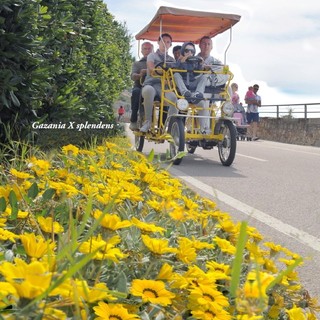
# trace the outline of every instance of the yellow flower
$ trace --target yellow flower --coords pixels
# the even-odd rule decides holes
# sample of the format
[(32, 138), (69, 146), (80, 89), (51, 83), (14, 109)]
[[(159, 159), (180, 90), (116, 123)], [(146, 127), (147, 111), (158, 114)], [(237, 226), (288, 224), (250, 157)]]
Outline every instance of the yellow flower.
[(213, 249), (215, 246), (214, 245), (207, 242), (203, 242), (196, 239), (194, 238), (196, 237), (192, 236), (192, 245), (196, 250), (209, 249)]
[(146, 280), (136, 279), (132, 281), (132, 286), (130, 291), (132, 295), (141, 297), (143, 302), (149, 302), (153, 304), (158, 304), (164, 306), (169, 305), (172, 303), (171, 299), (175, 298), (175, 294), (165, 289), (165, 285), (164, 282), (156, 280)]
[(269, 284), (274, 280), (274, 276), (264, 272), (254, 271), (250, 271), (248, 274), (247, 279), (244, 285), (244, 293), (247, 298), (258, 298), (260, 297), (265, 298), (267, 297), (266, 290)]
[(99, 191), (99, 188), (97, 186), (89, 184), (90, 183), (85, 183), (87, 184), (84, 184), (82, 188), (81, 193), (85, 195), (97, 195)]
[(114, 214), (103, 214), (103, 212), (97, 209), (98, 210), (95, 210), (93, 214), (94, 218), (98, 220), (101, 216), (102, 215), (104, 215), (100, 223), (103, 227), (107, 229), (114, 230), (114, 231), (119, 229), (129, 227), (132, 225), (130, 221), (129, 220), (125, 220), (121, 221), (120, 217), (118, 215)]
[(193, 243), (190, 239), (182, 237), (180, 237), (178, 241), (179, 245), (177, 252), (177, 258), (183, 262), (187, 264), (188, 264), (195, 261), (197, 256), (195, 248), (193, 247)]
[(164, 280), (170, 280), (172, 278), (173, 274), (173, 267), (168, 264), (169, 263), (164, 263), (161, 268), (157, 277), (157, 279)]
[(46, 240), (41, 236), (40, 235), (36, 236), (36, 235), (32, 233), (30, 234), (26, 234), (20, 235), (20, 238), (23, 245), (28, 256), (35, 258), (40, 258), (44, 256), (46, 254), (51, 254), (55, 247), (55, 243), (54, 242), (53, 244), (51, 240)]
[(317, 319), (315, 314), (311, 313), (308, 312), (306, 315), (307, 316), (307, 320), (317, 320)]
[(235, 246), (234, 246), (227, 240), (217, 237), (215, 237), (214, 240), (221, 250), (223, 252), (225, 252), (231, 254), (235, 254), (236, 250)]
[(20, 219), (24, 219), (28, 217), (29, 216), (29, 212), (20, 210), (18, 210), (18, 215), (16, 216)]
[(147, 174), (152, 174), (153, 176), (155, 175), (155, 171), (154, 169), (149, 163), (145, 162), (145, 159), (141, 159), (141, 161), (130, 161), (131, 166), (133, 167), (133, 171), (138, 175), (138, 178), (142, 178), (143, 177)]
[(101, 300), (107, 300), (109, 301), (116, 300), (118, 299), (114, 297), (108, 292), (110, 291), (106, 285), (105, 283), (97, 283), (90, 289), (87, 300), (90, 304), (91, 303)]
[(28, 173), (24, 172), (17, 171), (16, 169), (12, 168), (11, 167), (10, 172), (11, 174), (20, 179), (26, 179), (33, 178), (33, 176)]
[(48, 307), (44, 309), (44, 313), (41, 319), (46, 320), (63, 320), (67, 319), (67, 317), (66, 313), (61, 310), (54, 308), (53, 308)]
[(98, 306), (93, 307), (93, 309), (95, 313), (98, 317), (95, 318), (95, 320), (124, 320), (139, 319), (139, 316), (134, 314), (129, 314), (127, 310), (120, 304), (108, 304), (104, 302), (99, 302)]
[(48, 270), (48, 265), (39, 261), (34, 261), (28, 264), (21, 259), (16, 258), (14, 264), (7, 262), (3, 262), (0, 266), (0, 273), (5, 277), (6, 281), (14, 286), (20, 298), (34, 299), (35, 298), (47, 290), (51, 283), (52, 274)]
[(163, 206), (162, 202), (159, 202), (156, 197), (152, 197), (152, 199), (146, 201), (146, 204), (156, 211), (161, 212), (163, 210)]
[(144, 244), (150, 251), (156, 254), (163, 255), (161, 254), (172, 253), (176, 253), (178, 249), (172, 248), (168, 246), (169, 242), (167, 239), (158, 239), (152, 238), (146, 235), (142, 235), (141, 237)]
[(216, 262), (217, 261), (208, 261), (206, 264), (206, 265), (209, 270), (209, 271), (213, 271), (219, 273), (219, 272), (228, 275), (230, 274), (230, 265), (225, 264)]
[(134, 202), (143, 201), (143, 192), (139, 187), (132, 183), (128, 182), (124, 182), (122, 183), (123, 191), (120, 196), (124, 199), (130, 200), (130, 201)]
[(123, 168), (123, 165), (118, 162), (112, 161), (110, 163), (112, 167), (112, 168), (119, 169)]
[(0, 282), (0, 309), (6, 308), (5, 307), (13, 304), (13, 305), (17, 303), (19, 297), (16, 290), (14, 286), (7, 282)]
[(18, 238), (19, 238), (19, 236), (9, 231), (2, 228), (0, 228), (0, 240), (3, 241), (10, 240), (11, 242), (15, 242), (15, 239)]
[(41, 216), (40, 215), (37, 219), (39, 224), (42, 231), (49, 233), (53, 233), (57, 234), (63, 232), (64, 230), (62, 226), (56, 221), (52, 221), (54, 220), (50, 217), (47, 217), (45, 218)]
[[(164, 199), (171, 199), (174, 197), (176, 197), (177, 190), (170, 186), (166, 186), (166, 188), (162, 188), (157, 185), (158, 186), (150, 186), (150, 188), (151, 192), (163, 198)], [(158, 180), (155, 181), (159, 182)]]
[(49, 162), (45, 160), (38, 159), (32, 156), (28, 165), (31, 169), (32, 170), (39, 176), (45, 175), (49, 170), (51, 166), (50, 162)]
[(226, 311), (222, 309), (218, 309), (212, 306), (208, 307), (203, 307), (199, 306), (197, 310), (190, 311), (195, 319), (204, 320), (230, 320), (232, 319), (230, 314)]
[(278, 268), (276, 266), (275, 262), (273, 260), (269, 259), (265, 259), (264, 262), (264, 268), (271, 273), (276, 274), (278, 272)]
[(190, 291), (189, 300), (189, 306), (192, 310), (196, 310), (197, 306), (202, 305), (200, 306), (205, 306), (207, 308), (213, 307), (219, 309), (224, 308), (229, 306), (229, 303), (227, 298), (219, 291), (214, 287), (212, 286), (205, 285), (199, 284), (198, 286), (194, 286)]
[(7, 199), (9, 198), (10, 190), (11, 192), (11, 187), (9, 186), (0, 186), (0, 197), (3, 197)]
[[(18, 211), (17, 217), (20, 219), (23, 219), (27, 217), (29, 214), (30, 213), (25, 211), (19, 210)], [(6, 216), (11, 216), (12, 212), (12, 209), (10, 207), (6, 207), (4, 214)]]
[(95, 237), (91, 237), (88, 241), (81, 243), (79, 247), (79, 251), (83, 253), (88, 253), (95, 252), (93, 259), (102, 260), (109, 259), (115, 262), (119, 262), (119, 259), (122, 259), (127, 257), (127, 255), (121, 252), (122, 251), (118, 248), (113, 247), (119, 242), (120, 242), (120, 237), (118, 236), (113, 237), (106, 242), (106, 241), (102, 240), (102, 238), (100, 234), (99, 235)]
[(246, 315), (237, 315), (237, 320), (262, 320), (263, 318), (263, 316), (258, 316), (252, 315), (254, 316)]
[(53, 170), (57, 174), (54, 176), (60, 179), (66, 179), (68, 177), (69, 171), (68, 169), (64, 168), (58, 168)]
[(305, 320), (306, 318), (306, 317), (302, 309), (293, 305), (295, 306), (291, 309), (289, 310), (288, 308), (286, 311), (289, 317), (289, 319), (298, 320)]
[(65, 154), (71, 154), (77, 156), (79, 152), (79, 148), (71, 144), (70, 144), (66, 146), (63, 146), (62, 148), (62, 152)]
[(165, 231), (165, 229), (161, 227), (156, 226), (155, 224), (143, 222), (134, 217), (131, 220), (133, 224), (141, 230), (141, 231), (146, 232), (159, 232), (162, 236)]
[(109, 295), (109, 290), (105, 284), (103, 283), (99, 283), (94, 286), (90, 288), (88, 285), (86, 280), (71, 280), (71, 286), (70, 296), (71, 300), (72, 300), (81, 305), (83, 304), (83, 300), (91, 304), (101, 300), (108, 300), (110, 301), (115, 300), (117, 299), (110, 294)]
[(0, 227), (2, 227), (6, 226), (7, 219), (5, 218), (0, 218)]
[(281, 245), (277, 245), (271, 242), (264, 242), (264, 246), (269, 247), (272, 251), (277, 252), (281, 251), (282, 250), (282, 246)]
[(79, 152), (80, 154), (85, 155), (92, 157), (95, 156), (95, 152), (94, 152), (90, 150), (80, 149)]
[(183, 222), (187, 220), (188, 220), (188, 214), (184, 207), (180, 206), (176, 204), (173, 208), (172, 206), (172, 210), (169, 214), (170, 217), (174, 220)]
[(58, 195), (60, 195), (65, 193), (66, 194), (70, 197), (75, 196), (79, 194), (79, 190), (73, 186), (67, 183), (61, 182), (49, 181), (49, 186), (53, 189), (55, 189)]

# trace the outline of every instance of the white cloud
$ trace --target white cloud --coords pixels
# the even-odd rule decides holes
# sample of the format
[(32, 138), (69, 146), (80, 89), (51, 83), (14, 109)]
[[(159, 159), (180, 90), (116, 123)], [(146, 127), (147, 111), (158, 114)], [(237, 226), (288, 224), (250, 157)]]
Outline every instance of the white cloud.
[[(320, 51), (320, 1), (314, 0), (295, 2), (284, 0), (270, 0), (266, 1), (248, 0), (224, 0), (185, 0), (182, 5), (177, 5), (177, 1), (171, 0), (166, 1), (158, 0), (138, 0), (134, 1), (124, 0), (106, 1), (109, 10), (118, 21), (125, 21), (130, 32), (134, 35), (144, 27), (153, 17), (159, 6), (183, 7), (188, 9), (229, 13), (241, 15), (241, 20), (233, 27), (233, 39), (227, 55), (227, 62), (235, 76), (234, 80), (239, 83), (239, 93), (242, 99), (249, 84), (259, 83), (261, 96), (264, 104), (320, 102), (320, 91), (318, 87), (318, 78), (320, 74), (320, 65), (318, 56)], [(224, 50), (228, 43), (229, 33), (215, 37), (215, 46), (211, 54), (223, 60)], [(135, 51), (138, 47), (133, 44)]]

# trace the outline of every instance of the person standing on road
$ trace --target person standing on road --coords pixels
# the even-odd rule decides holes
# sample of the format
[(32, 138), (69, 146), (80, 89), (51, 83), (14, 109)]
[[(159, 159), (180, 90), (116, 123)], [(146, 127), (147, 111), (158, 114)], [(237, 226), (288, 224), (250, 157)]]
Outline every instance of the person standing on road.
[(118, 110), (118, 120), (119, 122), (122, 118), (125, 112), (125, 110), (123, 106), (121, 105)]
[(261, 105), (261, 98), (257, 93), (259, 89), (259, 85), (254, 83), (253, 88), (254, 97), (251, 98), (246, 96), (245, 99), (246, 104), (247, 102), (247, 121), (249, 125), (248, 132), (248, 138), (251, 140), (255, 141), (259, 139), (258, 134), (259, 113), (258, 109)]
[(141, 52), (143, 56), (139, 61), (134, 62), (132, 67), (131, 78), (134, 82), (134, 85), (132, 90), (131, 99), (131, 114), (130, 123), (129, 127), (132, 131), (139, 130), (137, 123), (138, 112), (140, 104), (141, 88), (147, 72), (147, 57), (153, 50), (153, 45), (149, 42), (144, 42), (141, 47)]

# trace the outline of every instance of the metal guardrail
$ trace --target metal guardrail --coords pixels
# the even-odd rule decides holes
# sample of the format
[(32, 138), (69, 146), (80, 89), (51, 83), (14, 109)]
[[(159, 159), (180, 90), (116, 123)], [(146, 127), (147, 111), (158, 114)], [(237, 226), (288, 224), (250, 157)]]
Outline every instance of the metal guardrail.
[[(302, 118), (306, 119), (311, 118), (320, 118), (320, 103), (307, 103), (303, 104), (288, 104), (266, 105), (262, 105), (259, 110), (260, 117), (272, 117), (281, 118), (285, 117), (292, 118)], [(300, 115), (302, 116), (295, 116)]]

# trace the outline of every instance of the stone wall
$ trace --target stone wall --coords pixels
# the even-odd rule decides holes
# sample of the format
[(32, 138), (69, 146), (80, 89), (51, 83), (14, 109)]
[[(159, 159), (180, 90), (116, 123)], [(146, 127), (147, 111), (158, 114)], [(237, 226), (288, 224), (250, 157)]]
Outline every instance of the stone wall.
[(281, 118), (277, 119), (273, 118), (267, 118), (261, 117), (259, 127), (259, 135), (262, 139), (286, 143), (290, 143), (294, 144), (305, 145), (320, 147), (320, 118), (306, 119), (295, 119)]

